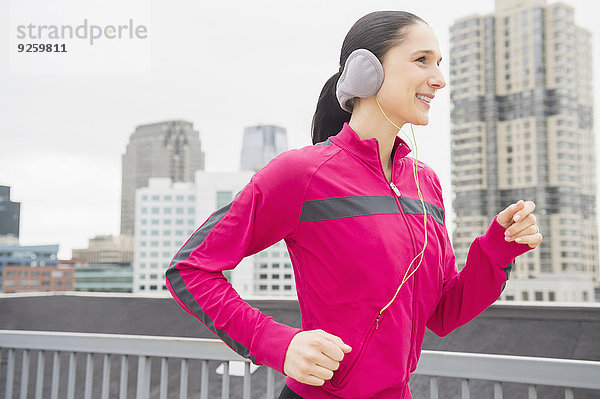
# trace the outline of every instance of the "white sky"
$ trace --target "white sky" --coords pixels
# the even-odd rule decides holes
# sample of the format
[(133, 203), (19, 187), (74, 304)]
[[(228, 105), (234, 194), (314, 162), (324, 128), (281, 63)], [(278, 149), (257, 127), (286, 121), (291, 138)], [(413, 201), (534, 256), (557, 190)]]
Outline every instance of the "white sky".
[[(16, 35), (8, 23), (23, 23), (11, 15), (8, 0), (0, 0), (0, 171), (0, 184), (12, 186), (12, 200), (21, 202), (21, 245), (60, 244), (59, 258), (70, 258), (72, 248), (87, 247), (87, 239), (99, 234), (119, 234), (120, 217), (121, 156), (136, 125), (172, 119), (191, 121), (200, 133), (208, 171), (233, 171), (238, 170), (243, 127), (258, 123), (279, 124), (287, 129), (290, 149), (310, 145), (310, 124), (318, 96), (326, 80), (337, 71), (341, 44), (348, 30), (357, 19), (371, 11), (386, 9), (406, 10), (421, 16), (432, 26), (440, 41), (445, 76), (448, 81), (448, 29), (455, 19), (472, 14), (488, 14), (494, 11), (494, 0), (416, 1), (304, 1), (295, 3), (271, 0), (215, 2), (174, 0), (167, 2), (137, 0), (103, 5), (101, 21), (112, 18), (117, 23), (132, 18), (148, 27), (147, 43), (150, 47), (150, 73), (115, 74), (106, 66), (108, 73), (16, 74), (9, 71), (9, 56), (14, 50), (9, 38)], [(435, 169), (442, 182), (449, 226), (452, 219), (450, 172), (450, 119), (449, 88), (439, 92), (431, 106), (429, 126), (416, 128), (420, 158)], [(81, 23), (84, 17), (93, 20), (99, 11), (93, 0), (65, 0), (49, 2), (55, 14), (46, 14), (42, 0), (12, 0), (27, 12), (31, 10), (32, 22), (42, 24)], [(599, 24), (600, 2), (589, 0), (564, 0), (567, 5), (575, 6), (575, 23), (593, 32), (595, 72), (600, 56)], [(599, 97), (595, 96), (594, 118), (597, 124), (600, 119)], [(600, 74), (596, 73), (589, 90), (600, 87)], [(96, 64), (122, 62), (97, 58)]]

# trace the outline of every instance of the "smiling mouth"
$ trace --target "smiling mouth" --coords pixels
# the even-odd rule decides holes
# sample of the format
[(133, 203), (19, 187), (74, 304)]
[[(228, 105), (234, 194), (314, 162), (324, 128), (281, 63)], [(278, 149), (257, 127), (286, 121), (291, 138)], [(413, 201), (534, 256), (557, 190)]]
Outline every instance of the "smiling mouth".
[(431, 101), (431, 98), (421, 95), (417, 94), (416, 97), (423, 102), (429, 106)]

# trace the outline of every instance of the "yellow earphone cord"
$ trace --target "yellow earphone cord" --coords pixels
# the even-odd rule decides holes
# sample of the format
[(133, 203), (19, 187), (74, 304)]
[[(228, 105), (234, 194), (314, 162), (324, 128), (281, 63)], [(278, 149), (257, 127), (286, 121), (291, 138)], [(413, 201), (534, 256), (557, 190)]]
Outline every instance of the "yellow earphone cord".
[[(427, 245), (427, 213), (422, 194), (419, 186), (417, 162), (418, 162), (418, 148), (412, 124), (410, 124), (413, 140), (415, 150), (416, 160), (413, 164), (413, 175), (415, 179), (419, 197), (423, 206), (424, 224), (425, 235), (423, 248), (410, 263), (402, 281), (397, 290), (394, 296), (388, 304), (380, 310), (379, 314), (381, 315), (385, 309), (391, 305), (395, 299), (404, 283), (412, 276), (421, 265), (423, 258), (425, 249)], [(381, 111), (388, 121), (394, 125), (398, 130), (406, 135), (399, 126), (389, 119), (383, 110), (376, 95), (376, 101)], [(407, 274), (413, 263), (420, 255), (421, 257), (416, 267), (407, 277)]]

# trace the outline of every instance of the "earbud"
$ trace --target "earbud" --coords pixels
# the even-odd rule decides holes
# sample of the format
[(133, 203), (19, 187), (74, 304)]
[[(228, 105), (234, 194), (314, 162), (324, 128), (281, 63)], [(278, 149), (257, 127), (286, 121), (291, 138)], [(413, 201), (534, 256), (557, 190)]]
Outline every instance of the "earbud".
[(336, 96), (340, 104), (341, 108), (348, 112), (352, 112), (351, 108), (346, 102), (356, 97), (365, 98), (376, 94), (382, 86), (384, 77), (383, 66), (377, 57), (370, 51), (366, 49), (356, 49), (348, 57), (345, 63), (344, 68), (336, 86)]

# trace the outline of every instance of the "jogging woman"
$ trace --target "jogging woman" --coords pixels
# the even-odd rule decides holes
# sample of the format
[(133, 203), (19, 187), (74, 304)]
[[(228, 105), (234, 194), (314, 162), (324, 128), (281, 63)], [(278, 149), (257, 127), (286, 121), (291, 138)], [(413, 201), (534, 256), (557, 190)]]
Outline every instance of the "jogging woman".
[[(497, 213), (485, 234), (476, 238), (470, 246), (464, 269), (458, 272), (446, 225), (442, 188), (434, 170), (410, 154), (413, 150), (397, 135), (402, 128), (429, 124), (428, 110), (435, 102), (435, 96), (446, 84), (439, 66), (442, 59), (437, 38), (424, 20), (408, 12), (383, 11), (368, 14), (353, 24), (342, 45), (339, 71), (326, 82), (319, 98), (312, 125), (313, 145), (283, 152), (257, 172), (229, 204), (213, 213), (176, 254), (167, 273), (167, 286), (177, 302), (238, 353), (258, 364), (266, 365), (288, 376), (279, 398), (364, 398), (385, 399), (412, 398), (407, 384), (420, 356), (425, 326), (441, 337), (472, 320), (498, 299), (505, 286), (515, 257), (538, 246), (542, 239), (533, 214), (534, 202), (519, 200)], [(293, 266), (303, 329), (284, 326), (243, 301), (221, 272), (234, 268), (244, 257), (257, 253), (284, 238)]]

